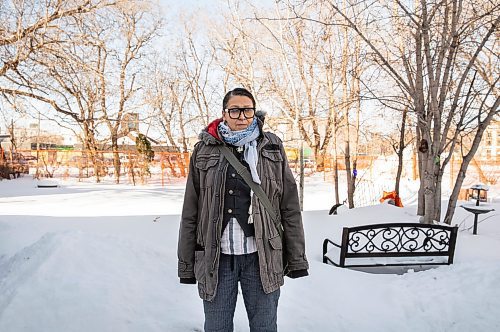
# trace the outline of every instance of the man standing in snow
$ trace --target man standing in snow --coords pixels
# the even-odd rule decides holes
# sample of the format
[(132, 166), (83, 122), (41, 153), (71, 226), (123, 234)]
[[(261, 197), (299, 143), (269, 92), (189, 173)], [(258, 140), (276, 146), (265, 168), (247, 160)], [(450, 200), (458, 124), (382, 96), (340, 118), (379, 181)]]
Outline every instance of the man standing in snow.
[[(205, 316), (205, 331), (233, 331), (233, 319), (238, 291), (238, 282), (240, 283), (251, 331), (277, 331), (277, 308), (280, 291), (285, 275), (296, 278), (308, 275), (308, 264), (305, 253), (305, 241), (296, 183), (289, 167), (281, 140), (276, 135), (262, 131), (263, 115), (255, 111), (255, 99), (247, 89), (237, 88), (227, 93), (223, 100), (222, 118), (214, 121), (200, 134), (200, 140), (195, 146), (191, 159), (185, 194), (178, 244), (178, 273), (181, 283), (198, 283), (199, 296), (203, 299)], [(240, 163), (231, 162), (221, 153), (227, 147)], [(257, 185), (263, 189), (258, 195), (252, 189)]]

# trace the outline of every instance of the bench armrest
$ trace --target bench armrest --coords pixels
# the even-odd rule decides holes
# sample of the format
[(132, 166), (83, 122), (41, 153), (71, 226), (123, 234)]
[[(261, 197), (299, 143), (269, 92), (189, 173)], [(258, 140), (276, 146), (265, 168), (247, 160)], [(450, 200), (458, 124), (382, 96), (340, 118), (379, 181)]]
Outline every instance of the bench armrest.
[[(328, 243), (329, 243), (339, 248), (340, 248), (342, 247), (338, 244), (327, 238), (326, 238), (323, 243), (323, 248), (326, 248)], [(326, 253), (324, 249), (323, 251), (325, 253)]]
[(336, 247), (340, 248), (342, 247), (338, 244), (327, 238), (323, 241), (323, 263), (327, 263), (329, 259), (333, 264), (337, 265), (327, 257), (325, 256), (328, 251), (328, 245), (329, 243)]

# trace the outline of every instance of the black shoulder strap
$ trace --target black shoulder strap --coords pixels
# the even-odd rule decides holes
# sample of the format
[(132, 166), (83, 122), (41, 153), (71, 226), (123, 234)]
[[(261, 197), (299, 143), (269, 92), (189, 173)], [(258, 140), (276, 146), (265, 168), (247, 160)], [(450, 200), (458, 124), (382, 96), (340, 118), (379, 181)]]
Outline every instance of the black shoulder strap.
[(283, 235), (282, 233), (283, 229), (277, 213), (265, 192), (263, 190), (261, 186), (253, 181), (250, 173), (247, 169), (243, 164), (239, 162), (235, 155), (232, 153), (228, 147), (220, 145), (219, 148), (221, 152), (232, 166), (234, 167), (236, 171), (244, 180), (250, 187), (255, 194), (257, 195), (273, 221), (281, 237)]

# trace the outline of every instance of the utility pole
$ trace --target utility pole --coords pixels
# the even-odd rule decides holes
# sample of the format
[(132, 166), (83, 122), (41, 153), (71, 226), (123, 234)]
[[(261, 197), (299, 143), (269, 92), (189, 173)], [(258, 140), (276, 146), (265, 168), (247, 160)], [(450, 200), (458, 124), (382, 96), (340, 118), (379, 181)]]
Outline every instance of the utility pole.
[(36, 141), (36, 159), (37, 161), (36, 165), (36, 169), (35, 178), (38, 179), (39, 179), (39, 146), (40, 128), (40, 111), (38, 111), (38, 125)]
[(13, 119), (11, 119), (11, 141), (13, 146), (13, 150), (17, 150), (16, 141), (15, 143), (14, 128)]

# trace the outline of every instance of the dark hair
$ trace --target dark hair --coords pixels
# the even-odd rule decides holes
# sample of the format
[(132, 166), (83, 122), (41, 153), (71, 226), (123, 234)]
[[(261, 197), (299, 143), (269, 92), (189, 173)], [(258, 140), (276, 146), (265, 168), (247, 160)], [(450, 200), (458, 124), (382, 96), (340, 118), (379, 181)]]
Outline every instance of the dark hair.
[(226, 109), (229, 99), (234, 96), (245, 96), (251, 99), (254, 108), (256, 105), (256, 103), (254, 98), (251, 92), (244, 88), (236, 88), (232, 90), (228, 92), (227, 92), (223, 100), (223, 109)]

